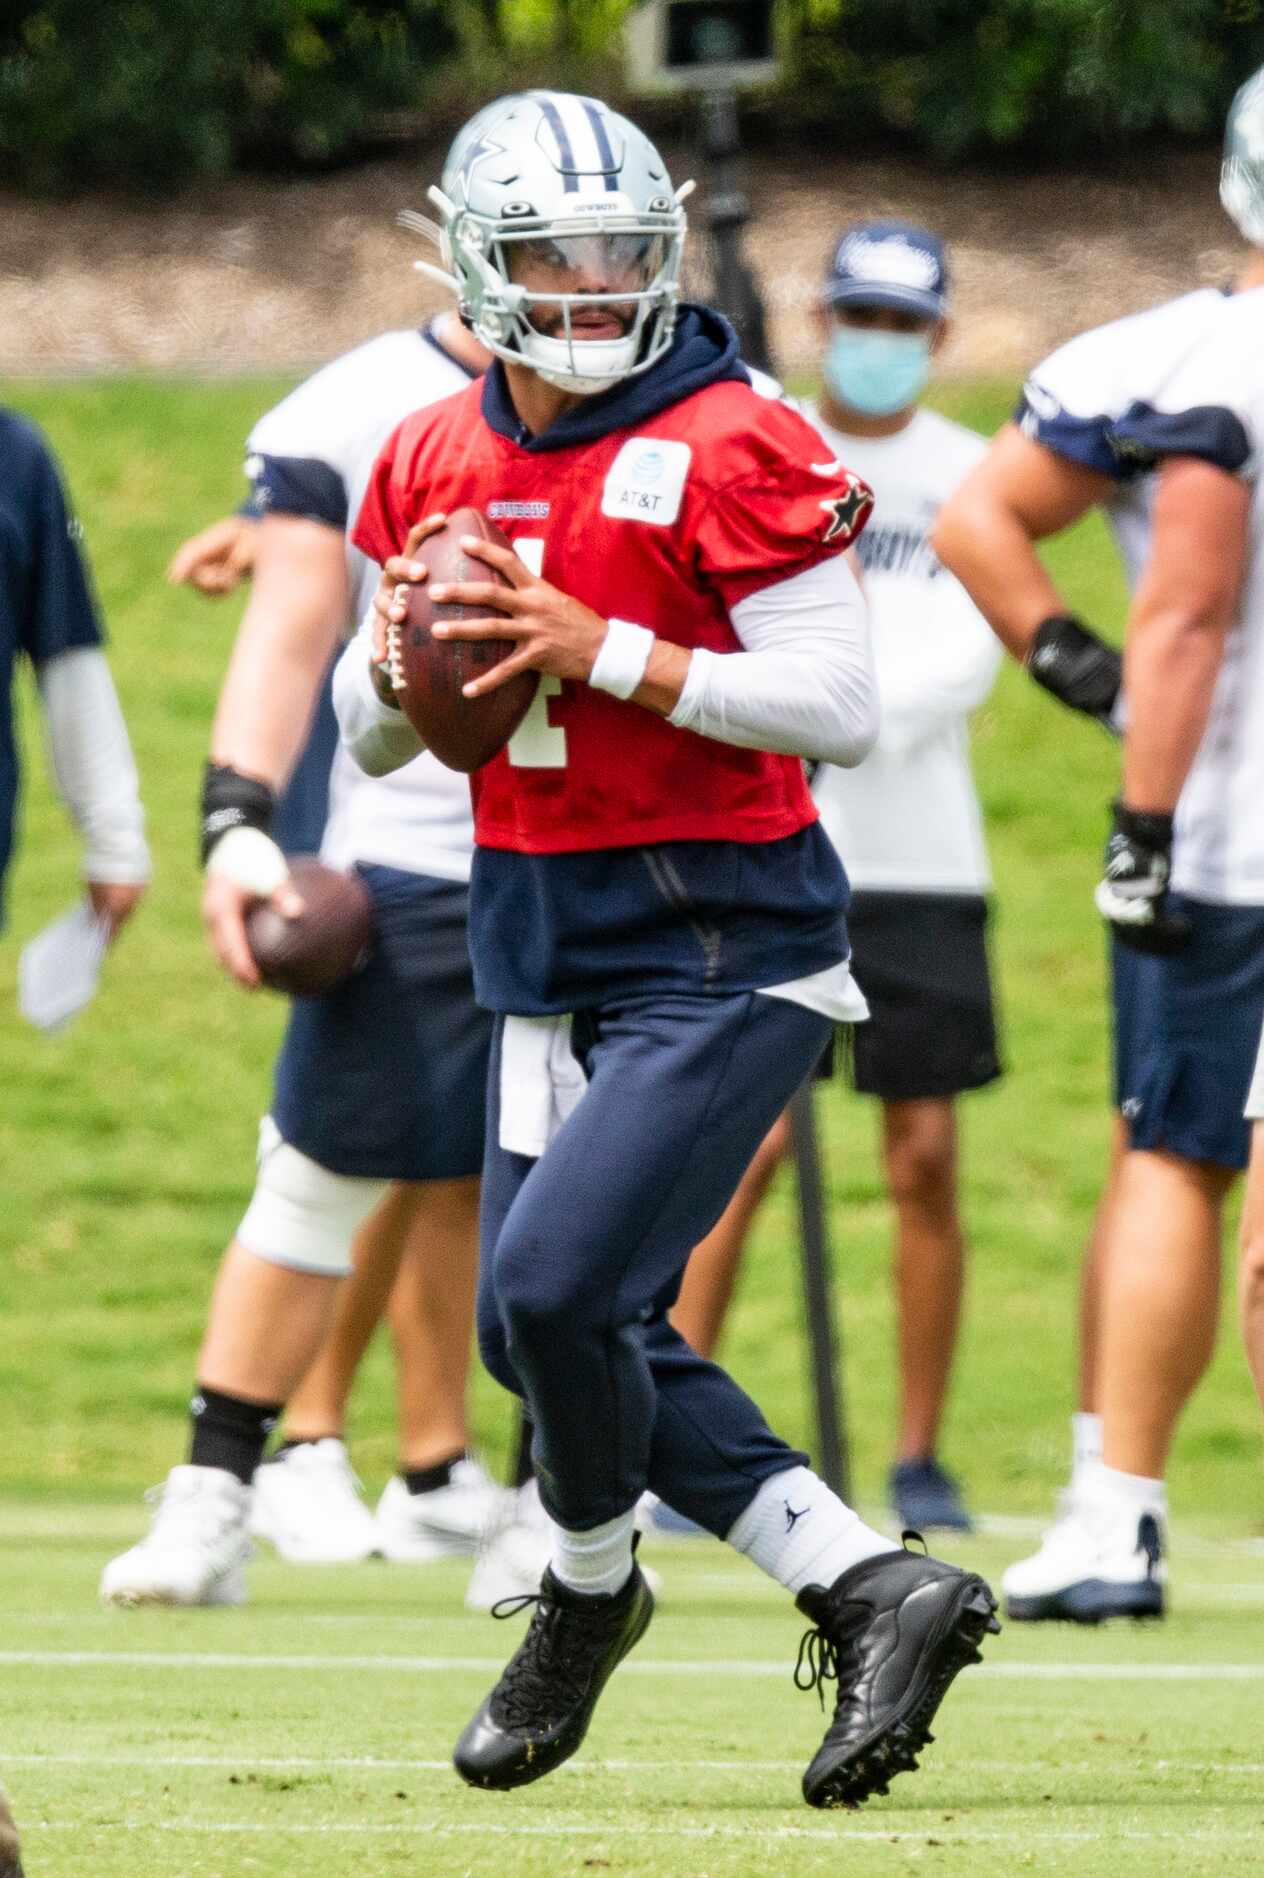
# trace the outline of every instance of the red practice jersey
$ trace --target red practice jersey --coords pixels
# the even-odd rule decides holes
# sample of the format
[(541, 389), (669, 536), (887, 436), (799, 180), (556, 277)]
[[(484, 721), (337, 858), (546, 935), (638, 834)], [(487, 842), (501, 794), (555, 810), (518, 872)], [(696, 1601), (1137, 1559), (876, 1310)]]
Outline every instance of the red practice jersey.
[[(530, 450), (486, 423), (478, 383), (405, 419), (375, 464), (354, 534), (355, 544), (379, 564), (402, 549), (411, 525), (428, 514), (473, 505), (497, 522), (530, 568), (604, 617), (634, 621), (674, 644), (724, 653), (741, 650), (729, 614), (740, 600), (844, 550), (859, 533), (873, 503), (869, 488), (831, 459), (831, 451), (801, 416), (737, 378), (711, 383), (639, 422), (560, 448)], [(479, 846), (544, 854), (680, 841), (769, 842), (795, 834), (817, 818), (799, 758), (730, 746), (675, 727), (653, 712), (580, 683), (543, 676), (532, 708), (507, 747), (471, 778)]]

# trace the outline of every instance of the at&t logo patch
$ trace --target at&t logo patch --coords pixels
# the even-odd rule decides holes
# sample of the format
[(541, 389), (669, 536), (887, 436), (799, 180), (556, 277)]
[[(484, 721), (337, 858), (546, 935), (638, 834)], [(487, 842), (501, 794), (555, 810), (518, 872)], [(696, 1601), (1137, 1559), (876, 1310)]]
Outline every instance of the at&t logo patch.
[(679, 513), (691, 455), (690, 445), (679, 441), (635, 437), (621, 447), (606, 476), (600, 512), (608, 516), (658, 525), (671, 525)]

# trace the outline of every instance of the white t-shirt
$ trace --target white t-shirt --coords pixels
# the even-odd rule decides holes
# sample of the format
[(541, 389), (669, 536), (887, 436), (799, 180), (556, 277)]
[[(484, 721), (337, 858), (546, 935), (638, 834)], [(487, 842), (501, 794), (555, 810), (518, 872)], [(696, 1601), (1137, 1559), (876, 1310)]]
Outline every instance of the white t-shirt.
[[(390, 331), (344, 355), (309, 378), (259, 421), (249, 437), (246, 469), (261, 507), (306, 516), (349, 531), (354, 525), (373, 464), (391, 432), (410, 412), (465, 388), (471, 376), (424, 331)], [(344, 868), (359, 860), (451, 880), (468, 880), (474, 843), (468, 779), (426, 753), (386, 777), (368, 777), (340, 744), (331, 771), (329, 814), (321, 850), (327, 863)], [(377, 585), (378, 569), (347, 541), (350, 612), (343, 628), (349, 638), (367, 608)]]
[(903, 430), (885, 439), (855, 436), (826, 425), (812, 402), (799, 406), (837, 456), (875, 489), (875, 511), (857, 546), (868, 604), (882, 718), (878, 740), (871, 754), (855, 770), (821, 766), (813, 788), (824, 825), (843, 859), (853, 887), (894, 891), (983, 893), (991, 883), (983, 832), (969, 764), (967, 717), (990, 692), (1002, 657), (1000, 645), (958, 581), (942, 566), (927, 540), (940, 507), (988, 448), (983, 437), (929, 410), (919, 409)]
[(1018, 420), (1023, 431), (1060, 454), (1113, 477), (1118, 491), (1105, 509), (1134, 587), (1149, 555), (1154, 467), (1168, 455), (1193, 455), (1246, 479), (1253, 489), (1250, 560), (1235, 623), (1230, 632), (1205, 734), (1177, 807), (1172, 885), (1194, 897), (1220, 904), (1264, 904), (1264, 554), (1264, 494), (1259, 473), (1264, 424), (1264, 288), (1236, 294), (1204, 289), (1078, 336), (1038, 367), (1026, 386)]

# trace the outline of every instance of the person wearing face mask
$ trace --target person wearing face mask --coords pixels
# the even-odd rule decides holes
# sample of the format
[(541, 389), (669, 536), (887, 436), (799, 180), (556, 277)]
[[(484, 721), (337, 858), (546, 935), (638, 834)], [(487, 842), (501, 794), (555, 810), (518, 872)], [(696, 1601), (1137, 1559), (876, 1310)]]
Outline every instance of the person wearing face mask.
[[(895, 1216), (895, 1266), (899, 1327), (900, 1411), (897, 1458), (888, 1483), (894, 1508), (904, 1526), (968, 1529), (970, 1522), (958, 1485), (935, 1457), (964, 1291), (964, 1239), (958, 1210), (956, 1097), (1000, 1075), (986, 936), (990, 874), (967, 752), (967, 717), (989, 695), (1001, 658), (984, 620), (927, 540), (939, 507), (987, 450), (984, 439), (918, 404), (947, 331), (948, 268), (942, 243), (928, 230), (899, 221), (866, 221), (846, 230), (835, 245), (817, 313), (824, 348), (821, 392), (800, 407), (836, 457), (856, 469), (875, 491), (875, 515), (857, 545), (869, 605), (883, 719), (876, 747), (857, 769), (821, 765), (813, 789), (825, 827), (846, 863), (853, 890), (849, 919), (853, 969), (870, 1005), (871, 1019), (852, 1031), (855, 1088), (881, 1101), (882, 1154)], [(716, 1341), (752, 1216), (788, 1143), (784, 1116), (765, 1142), (725, 1217), (692, 1256), (673, 1321), (690, 1343), (708, 1355)]]

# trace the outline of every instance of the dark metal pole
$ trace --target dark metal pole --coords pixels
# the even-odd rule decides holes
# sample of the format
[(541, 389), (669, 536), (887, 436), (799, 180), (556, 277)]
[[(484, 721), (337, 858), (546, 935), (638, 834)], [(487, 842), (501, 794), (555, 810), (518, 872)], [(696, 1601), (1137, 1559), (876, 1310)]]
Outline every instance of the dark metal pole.
[(759, 370), (774, 372), (767, 338), (765, 309), (757, 277), (744, 258), (741, 232), (750, 218), (749, 206), (738, 182), (737, 159), (740, 153), (737, 95), (731, 85), (706, 88), (701, 95), (703, 149), (709, 168), (707, 224), (713, 271), (715, 305), (731, 320), (739, 337), (742, 359)]
[(817, 1465), (822, 1478), (842, 1498), (850, 1503), (850, 1463), (841, 1380), (841, 1364), (832, 1290), (832, 1259), (824, 1203), (821, 1159), (814, 1112), (811, 1080), (802, 1086), (790, 1103), (791, 1138), (796, 1166), (804, 1304), (810, 1351), (817, 1427)]

